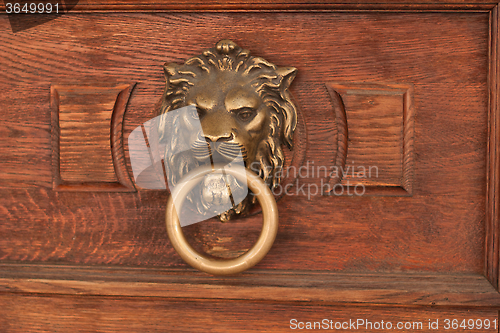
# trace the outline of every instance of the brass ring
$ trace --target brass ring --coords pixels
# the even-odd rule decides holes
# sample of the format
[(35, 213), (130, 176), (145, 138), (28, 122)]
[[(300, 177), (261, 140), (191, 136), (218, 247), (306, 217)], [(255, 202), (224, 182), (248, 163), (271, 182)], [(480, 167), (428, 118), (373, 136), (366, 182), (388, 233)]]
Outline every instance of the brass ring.
[[(232, 168), (215, 165), (212, 169), (212, 165), (206, 165), (198, 168), (186, 175), (179, 183), (172, 192), (167, 204), (166, 211), (166, 224), (168, 235), (176, 252), (181, 256), (183, 260), (193, 267), (210, 274), (217, 275), (223, 275), (239, 273), (255, 265), (263, 259), (273, 245), (278, 229), (278, 212), (276, 202), (270, 190), (263, 180), (248, 169), (242, 167), (238, 168)], [(233, 259), (213, 259), (196, 251), (187, 241), (184, 236), (176, 210), (180, 209), (189, 192), (200, 182), (205, 175), (212, 172), (230, 174), (241, 181), (247, 181), (248, 188), (255, 194), (262, 208), (263, 218), (263, 227), (259, 238), (252, 248), (242, 255)]]

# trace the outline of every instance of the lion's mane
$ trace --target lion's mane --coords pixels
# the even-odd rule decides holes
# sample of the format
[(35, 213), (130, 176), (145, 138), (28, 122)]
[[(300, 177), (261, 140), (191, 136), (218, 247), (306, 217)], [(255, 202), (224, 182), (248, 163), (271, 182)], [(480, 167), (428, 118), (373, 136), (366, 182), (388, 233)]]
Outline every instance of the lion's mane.
[[(262, 58), (251, 56), (249, 51), (228, 40), (222, 40), (213, 48), (206, 50), (200, 55), (189, 59), (183, 64), (165, 64), (166, 87), (161, 102), (160, 115), (185, 106), (186, 95), (190, 88), (196, 85), (205, 75), (209, 75), (214, 71), (232, 71), (247, 77), (251, 85), (260, 96), (265, 104), (270, 108), (272, 115), (268, 134), (264, 140), (260, 142), (255, 160), (246, 162), (254, 171), (258, 171), (260, 177), (272, 188), (280, 184), (284, 160), (284, 155), (281, 147), (282, 143), (291, 150), (293, 146), (293, 135), (297, 122), (297, 108), (288, 89), (289, 85), (294, 78), (296, 73), (295, 68), (280, 68)], [(179, 132), (181, 127), (175, 120), (167, 124), (160, 124), (159, 132), (161, 141), (167, 131), (172, 139), (168, 141), (171, 146), (165, 150), (172, 152), (183, 150), (179, 145), (187, 145), (183, 140), (183, 135)], [(173, 170), (178, 170), (181, 157), (166, 154), (165, 161), (168, 176), (174, 186), (183, 174), (190, 170), (179, 170), (180, 174), (174, 174)], [(185, 162), (181, 169), (189, 169), (197, 165), (188, 165), (195, 162)]]

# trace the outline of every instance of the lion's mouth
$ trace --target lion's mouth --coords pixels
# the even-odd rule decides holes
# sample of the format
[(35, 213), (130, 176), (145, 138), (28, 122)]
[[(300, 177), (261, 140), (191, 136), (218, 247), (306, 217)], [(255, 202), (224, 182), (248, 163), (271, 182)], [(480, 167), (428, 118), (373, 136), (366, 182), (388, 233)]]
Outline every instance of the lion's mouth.
[(201, 185), (201, 202), (206, 212), (218, 214), (233, 208), (242, 201), (242, 200), (247, 194), (247, 188), (243, 185), (231, 175), (218, 173), (216, 174), (209, 174), (204, 177)]
[[(247, 196), (248, 192), (246, 182), (241, 182), (231, 175), (223, 173), (215, 173), (204, 176), (199, 188), (199, 199), (201, 204), (198, 208), (199, 212), (205, 214), (214, 214), (219, 215), (234, 208)], [(191, 146), (191, 151), (199, 165), (222, 165), (230, 167), (230, 165), (244, 167), (247, 157), (247, 151), (243, 145), (236, 142), (233, 136), (227, 140), (219, 140), (215, 142), (206, 139), (201, 132)]]
[(247, 157), (247, 151), (243, 145), (233, 141), (221, 141), (213, 142), (208, 140), (200, 134), (199, 135), (192, 145), (191, 149), (195, 158), (199, 161), (206, 161), (210, 159), (212, 163), (229, 163), (233, 161), (244, 161)]

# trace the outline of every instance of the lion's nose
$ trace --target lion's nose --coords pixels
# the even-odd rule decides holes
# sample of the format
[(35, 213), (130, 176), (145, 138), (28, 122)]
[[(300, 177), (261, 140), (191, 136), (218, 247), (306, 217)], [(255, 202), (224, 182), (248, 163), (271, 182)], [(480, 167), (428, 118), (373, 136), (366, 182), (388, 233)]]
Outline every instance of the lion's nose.
[(228, 116), (228, 112), (224, 110), (220, 110), (220, 111), (209, 114), (202, 118), (201, 123), (201, 128), (204, 136), (207, 141), (215, 142), (220, 141), (228, 141), (232, 139), (234, 126), (234, 122), (230, 116)]
[(233, 136), (232, 134), (224, 135), (212, 135), (205, 133), (204, 132), (204, 137), (206, 141), (215, 142), (219, 142), (228, 141), (232, 140)]

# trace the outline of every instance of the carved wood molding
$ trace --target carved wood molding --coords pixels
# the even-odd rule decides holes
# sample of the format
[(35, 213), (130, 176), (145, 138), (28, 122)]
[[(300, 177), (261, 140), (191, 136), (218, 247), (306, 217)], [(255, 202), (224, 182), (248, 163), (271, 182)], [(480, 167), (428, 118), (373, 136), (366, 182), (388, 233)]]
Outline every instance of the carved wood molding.
[(489, 84), (489, 114), (487, 169), (486, 217), (485, 261), (485, 274), (494, 287), (498, 290), (499, 286), (499, 258), (500, 244), (499, 240), (500, 234), (500, 40), (500, 18), (499, 7), (497, 6), (490, 12), (490, 40), (491, 44), (490, 49)]
[(440, 306), (463, 308), (480, 307), (500, 307), (500, 296), (487, 280), (479, 274), (462, 274), (458, 275), (442, 274), (378, 273), (354, 274), (318, 272), (305, 274), (299, 271), (281, 271), (251, 270), (235, 276), (210, 276), (193, 269), (172, 269), (74, 266), (7, 264), (0, 264), (0, 293), (63, 295), (121, 297), (145, 297), (166, 298), (244, 300), (284, 302), (313, 302), (328, 305), (365, 305)]
[(117, 84), (108, 86), (56, 85), (51, 86), (51, 101), (52, 115), (51, 120), (53, 152), (53, 189), (57, 191), (110, 191), (121, 192), (136, 191), (127, 170), (123, 147), (123, 120), (128, 99), (135, 84)]
[[(295, 0), (290, 0), (278, 2), (272, 2), (264, 0), (253, 1), (249, 0), (235, 2), (223, 1), (206, 1), (198, 0), (194, 1), (184, 0), (160, 2), (156, 0), (143, 0), (139, 1), (129, 0), (88, 0), (79, 2), (70, 12), (186, 12), (253, 12), (274, 11), (333, 11), (338, 10), (361, 11), (385, 11), (389, 10), (396, 11), (420, 11), (424, 10), (433, 11), (490, 11), (496, 6), (498, 2), (477, 0), (466, 1), (444, 0), (433, 0), (416, 3), (410, 1), (404, 2), (395, 0), (367, 1), (361, 1), (351, 0), (347, 1), (337, 0), (331, 0), (322, 3), (312, 0), (305, 1)], [(0, 2), (0, 10), (5, 11), (5, 4)]]
[[(365, 189), (365, 195), (407, 196), (412, 194), (414, 156), (413, 158), (414, 128), (413, 86), (412, 84), (355, 82), (327, 82), (326, 86), (332, 98), (336, 116), (338, 144), (336, 162), (336, 166), (342, 168), (343, 177), (334, 177), (330, 182), (330, 190), (334, 191), (335, 186), (341, 178), (340, 185), (353, 187), (361, 183)], [(359, 177), (359, 173), (366, 174)], [(349, 136), (348, 143), (345, 139)], [(372, 175), (372, 168), (375, 170)]]

